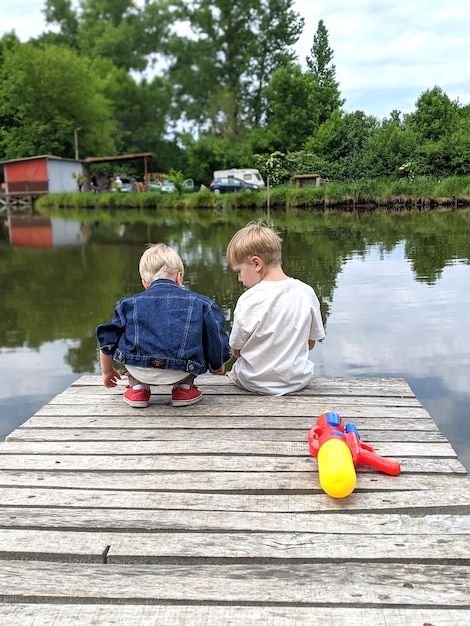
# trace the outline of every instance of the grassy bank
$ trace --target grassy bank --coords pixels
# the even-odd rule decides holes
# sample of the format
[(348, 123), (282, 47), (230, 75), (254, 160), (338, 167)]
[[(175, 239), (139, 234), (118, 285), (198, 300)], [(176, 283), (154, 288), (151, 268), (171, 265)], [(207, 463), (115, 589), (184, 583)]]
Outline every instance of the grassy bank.
[[(269, 205), (274, 208), (330, 209), (341, 208), (350, 210), (355, 208), (410, 209), (454, 208), (470, 206), (470, 176), (452, 177), (440, 180), (424, 177), (417, 178), (411, 181), (404, 179), (398, 181), (364, 180), (330, 184), (317, 188), (297, 188), (293, 186), (284, 186), (274, 187), (269, 190)], [(185, 209), (232, 208), (236, 209), (265, 207), (268, 200), (268, 192), (215, 195), (208, 191), (201, 191), (190, 195), (180, 196), (174, 194), (162, 195), (158, 193), (105, 193), (99, 194), (83, 193), (49, 194), (39, 198), (36, 205), (38, 209), (116, 209)]]

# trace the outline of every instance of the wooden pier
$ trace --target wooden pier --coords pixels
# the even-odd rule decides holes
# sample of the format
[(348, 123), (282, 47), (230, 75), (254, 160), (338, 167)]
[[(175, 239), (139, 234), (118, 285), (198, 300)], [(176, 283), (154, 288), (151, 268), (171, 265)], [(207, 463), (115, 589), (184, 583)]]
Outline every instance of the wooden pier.
[[(307, 390), (280, 399), (242, 393), (224, 377), (204, 376), (196, 381), (205, 394), (201, 403), (186, 408), (171, 407), (169, 387), (155, 389), (148, 409), (131, 409), (121, 399), (123, 388), (104, 390), (99, 376), (85, 376), (55, 398), (0, 444), (0, 625), (176, 625), (303, 624), (329, 626), (445, 626), (470, 624), (470, 480), (447, 440), (402, 379), (317, 378)], [(356, 490), (345, 499), (332, 499), (319, 487), (317, 461), (309, 455), (306, 437), (317, 416), (328, 407), (359, 428), (363, 441), (374, 446), (378, 454), (401, 461), (402, 471), (396, 478), (359, 466)]]

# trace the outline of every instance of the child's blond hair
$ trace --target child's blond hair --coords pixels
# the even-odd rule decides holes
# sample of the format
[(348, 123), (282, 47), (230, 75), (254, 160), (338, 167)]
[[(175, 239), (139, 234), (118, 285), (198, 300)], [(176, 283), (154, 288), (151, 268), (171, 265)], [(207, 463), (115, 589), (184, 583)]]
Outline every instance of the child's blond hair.
[(282, 261), (282, 240), (273, 229), (260, 223), (250, 223), (245, 227), (236, 232), (227, 246), (226, 256), (228, 264), (232, 267), (241, 263), (250, 261), (253, 256), (257, 256), (261, 258), (268, 267), (280, 265)]
[(139, 272), (142, 280), (149, 285), (154, 281), (161, 278), (166, 278), (180, 272), (184, 273), (184, 267), (181, 259), (177, 252), (165, 244), (160, 243), (156, 244), (150, 244), (142, 255), (139, 264)]

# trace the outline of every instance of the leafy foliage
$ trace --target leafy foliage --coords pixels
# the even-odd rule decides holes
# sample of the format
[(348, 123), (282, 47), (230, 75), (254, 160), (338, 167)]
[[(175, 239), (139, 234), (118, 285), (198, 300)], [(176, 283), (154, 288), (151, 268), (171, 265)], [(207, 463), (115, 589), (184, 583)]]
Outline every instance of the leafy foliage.
[(53, 45), (37, 47), (30, 43), (17, 45), (5, 52), (1, 73), (0, 108), (0, 149), (4, 156), (10, 159), (27, 155), (48, 154), (74, 158), (74, 129), (81, 128), (80, 138), (83, 152), (101, 154), (114, 151), (113, 135), (115, 128), (111, 104), (104, 95), (99, 78), (92, 73), (92, 62), (69, 49)]

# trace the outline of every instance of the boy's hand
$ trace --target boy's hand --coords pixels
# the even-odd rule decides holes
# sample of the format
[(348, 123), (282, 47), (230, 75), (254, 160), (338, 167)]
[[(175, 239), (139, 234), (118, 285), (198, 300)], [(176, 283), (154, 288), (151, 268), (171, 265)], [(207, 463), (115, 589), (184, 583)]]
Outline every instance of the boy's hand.
[(113, 368), (112, 370), (106, 372), (102, 372), (103, 382), (105, 387), (108, 388), (116, 387), (117, 385), (117, 380), (121, 378), (120, 374)]
[(224, 364), (217, 370), (213, 370), (212, 369), (211, 374), (216, 375), (220, 375), (224, 374), (225, 370), (225, 366)]

